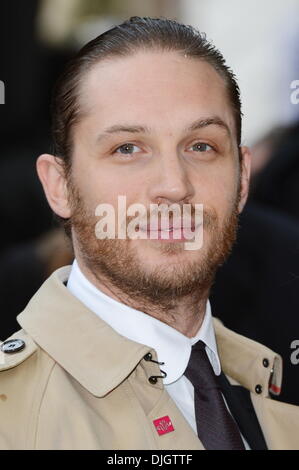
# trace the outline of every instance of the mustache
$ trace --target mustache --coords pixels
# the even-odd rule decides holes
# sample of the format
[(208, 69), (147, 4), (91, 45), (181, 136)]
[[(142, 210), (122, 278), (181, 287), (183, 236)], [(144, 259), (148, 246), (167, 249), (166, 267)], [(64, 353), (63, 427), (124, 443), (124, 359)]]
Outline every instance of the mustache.
[[(170, 216), (171, 210), (169, 210), (169, 217), (162, 213), (157, 210), (151, 211), (147, 211), (146, 216), (141, 217), (139, 224), (136, 226), (141, 230), (149, 230), (151, 226), (151, 221), (155, 221), (158, 230), (162, 230), (166, 227), (170, 229), (174, 227), (181, 228), (179, 227), (184, 227), (192, 229), (199, 225), (198, 222), (196, 210), (193, 205), (191, 208), (190, 214), (186, 217), (182, 211), (181, 216), (174, 217), (172, 213)], [(212, 209), (203, 209), (202, 214), (202, 223), (208, 228), (215, 227), (218, 223), (218, 217), (216, 211)], [(127, 215), (124, 219), (125, 223), (127, 224), (136, 219), (136, 214), (134, 215)], [(167, 224), (164, 222), (168, 222)]]
[[(196, 226), (203, 224), (206, 229), (217, 229), (219, 220), (218, 215), (215, 209), (211, 207), (207, 207), (202, 204), (195, 204), (190, 203), (186, 204), (172, 203), (174, 204), (154, 204), (149, 208), (144, 207), (144, 213), (138, 215), (138, 209), (131, 215), (126, 212), (118, 214), (118, 206), (114, 207), (115, 218), (115, 222), (122, 227), (128, 226), (130, 222), (137, 219), (136, 229), (139, 225), (139, 230), (149, 230), (151, 218), (158, 223), (158, 230), (164, 229), (166, 220), (168, 223), (167, 228), (172, 229), (173, 227), (184, 228), (194, 230)], [(70, 225), (76, 218), (76, 224), (80, 224), (80, 220), (86, 223), (88, 219), (90, 225), (94, 224), (95, 218), (95, 212), (85, 206), (82, 198), (73, 187), (71, 204), (72, 214), (69, 219)], [(171, 209), (171, 205), (180, 209), (180, 213), (176, 220), (174, 215), (176, 211)], [(200, 224), (198, 222), (198, 212), (195, 206), (201, 205)], [(184, 206), (187, 207), (187, 216), (184, 212)]]

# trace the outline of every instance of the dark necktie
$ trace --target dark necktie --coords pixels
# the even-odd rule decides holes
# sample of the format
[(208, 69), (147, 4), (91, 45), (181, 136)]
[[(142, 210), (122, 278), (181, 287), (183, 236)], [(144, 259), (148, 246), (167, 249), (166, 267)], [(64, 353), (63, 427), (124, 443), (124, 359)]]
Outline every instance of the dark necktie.
[(192, 348), (190, 359), (185, 374), (194, 387), (195, 413), (198, 435), (206, 450), (245, 450), (243, 442), (236, 424), (225, 404), (217, 378), (205, 350), (205, 345), (202, 341), (198, 341)]

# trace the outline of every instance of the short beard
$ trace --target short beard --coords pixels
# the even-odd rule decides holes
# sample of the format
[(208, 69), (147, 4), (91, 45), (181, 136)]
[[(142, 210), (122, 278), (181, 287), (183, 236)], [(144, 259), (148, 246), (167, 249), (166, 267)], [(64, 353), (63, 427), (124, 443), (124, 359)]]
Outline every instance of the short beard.
[[(191, 296), (194, 302), (208, 296), (218, 267), (225, 261), (229, 254), (235, 241), (238, 224), (238, 211), (239, 193), (234, 204), (233, 209), (221, 227), (219, 227), (217, 214), (213, 211), (203, 212), (203, 221), (204, 227), (210, 234), (209, 246), (200, 260), (179, 262), (172, 265), (166, 264), (155, 267), (151, 272), (147, 272), (142, 261), (138, 257), (130, 240), (112, 239), (97, 239), (95, 233), (96, 217), (85, 207), (83, 199), (75, 185), (69, 179), (68, 186), (72, 216), (69, 221), (81, 259), (87, 269), (99, 283), (110, 285), (121, 297), (132, 299), (134, 304), (141, 307), (149, 303), (165, 311), (172, 309), (179, 298)], [(161, 247), (161, 255), (168, 253), (169, 257), (182, 250), (181, 243), (170, 243), (162, 242)]]

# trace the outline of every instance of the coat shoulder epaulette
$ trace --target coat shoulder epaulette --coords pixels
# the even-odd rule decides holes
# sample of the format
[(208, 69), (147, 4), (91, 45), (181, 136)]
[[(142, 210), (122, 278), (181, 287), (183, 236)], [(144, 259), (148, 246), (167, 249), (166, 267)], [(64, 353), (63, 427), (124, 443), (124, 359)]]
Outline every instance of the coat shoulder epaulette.
[(33, 354), (38, 348), (37, 344), (33, 340), (23, 329), (21, 329), (2, 342), (0, 340), (0, 372), (6, 370), (10, 369), (18, 365), (23, 362)]

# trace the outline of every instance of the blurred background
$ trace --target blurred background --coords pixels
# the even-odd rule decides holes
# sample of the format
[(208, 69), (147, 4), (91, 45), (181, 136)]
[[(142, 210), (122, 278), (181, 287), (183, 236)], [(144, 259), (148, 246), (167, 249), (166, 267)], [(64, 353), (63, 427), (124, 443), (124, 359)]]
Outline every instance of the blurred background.
[(283, 356), (284, 362), (283, 394), (275, 398), (299, 405), (299, 361), (291, 360), (293, 340), (299, 340), (299, 0), (224, 0), (28, 0), (1, 0), (0, 45), (1, 50), (0, 73), (0, 135), (0, 214), (1, 220), (0, 243), (0, 339), (3, 340), (19, 328), (15, 318), (42, 283), (56, 268), (72, 262), (72, 251), (62, 230), (55, 224), (36, 174), (35, 161), (40, 153), (51, 152), (51, 142), (49, 106), (52, 87), (67, 60), (86, 42), (130, 16), (165, 16), (190, 24), (203, 31), (221, 52), (236, 75), (240, 86), (244, 113), (242, 143), (253, 148), (252, 182), (249, 202), (240, 219), (239, 238), (229, 260), (219, 270), (211, 295), (212, 312), (229, 327), (265, 344)]

